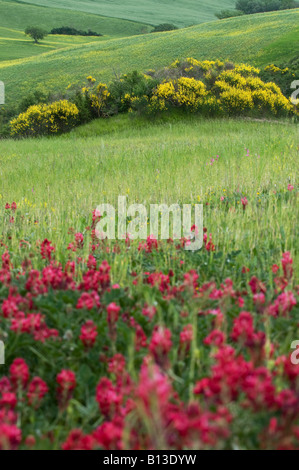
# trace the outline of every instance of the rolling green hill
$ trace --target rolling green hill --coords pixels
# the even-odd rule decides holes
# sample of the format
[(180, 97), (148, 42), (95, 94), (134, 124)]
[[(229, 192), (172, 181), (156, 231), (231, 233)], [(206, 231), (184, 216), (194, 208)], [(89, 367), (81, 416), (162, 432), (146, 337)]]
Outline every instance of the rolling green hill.
[(104, 40), (93, 43), (71, 47), (57, 51), (47, 52), (35, 57), (0, 63), (0, 79), (6, 83), (6, 99), (8, 103), (16, 102), (30, 90), (39, 87), (52, 91), (65, 90), (67, 86), (73, 83), (83, 83), (87, 74), (93, 74), (97, 79), (108, 81), (113, 75), (136, 69), (141, 70), (167, 65), (176, 58), (192, 56), (199, 59), (213, 59), (217, 58), (262, 65), (269, 63), (289, 60), (297, 55), (299, 34), (299, 9), (247, 16), (203, 24), (193, 27), (172, 32), (142, 35), (128, 38)]
[(9, 0), (0, 0), (0, 61), (18, 59), (37, 55), (44, 52), (69, 46), (102, 40), (104, 38), (72, 37), (61, 37), (50, 36), (43, 41), (41, 45), (37, 46), (28, 38), (26, 38), (23, 32), (27, 26), (38, 26), (48, 31), (56, 27), (65, 26), (69, 26), (86, 31), (90, 29), (99, 33), (103, 34), (106, 40), (111, 37), (126, 37), (149, 32), (153, 27), (141, 23), (121, 19), (104, 17), (94, 14), (54, 8), (47, 8)]
[[(107, 40), (112, 37), (126, 37), (149, 32), (152, 28), (151, 26), (136, 22), (114, 18), (102, 17), (98, 15), (68, 10), (49, 8), (26, 4), (9, 0), (0, 0), (0, 61), (20, 59), (37, 55), (54, 50), (71, 46), (75, 46), (97, 41)], [(53, 27), (69, 26), (86, 31), (90, 29), (104, 35), (103, 38), (99, 37), (49, 36), (38, 46), (34, 44), (32, 40), (24, 35), (24, 30), (28, 26), (38, 26), (49, 32)]]
[(50, 51), (69, 47), (73, 48), (80, 45), (107, 40), (107, 36), (101, 37), (89, 37), (48, 35), (41, 43), (37, 45), (29, 38), (24, 35), (24, 32), (7, 28), (0, 27), (0, 62), (3, 61), (19, 59), (36, 56)]
[(235, 0), (134, 0), (39, 0), (22, 0), (22, 3), (68, 9), (72, 10), (97, 14), (112, 17), (128, 19), (155, 25), (161, 23), (170, 22), (182, 27), (209, 21), (216, 20), (214, 13), (222, 9), (234, 8)]

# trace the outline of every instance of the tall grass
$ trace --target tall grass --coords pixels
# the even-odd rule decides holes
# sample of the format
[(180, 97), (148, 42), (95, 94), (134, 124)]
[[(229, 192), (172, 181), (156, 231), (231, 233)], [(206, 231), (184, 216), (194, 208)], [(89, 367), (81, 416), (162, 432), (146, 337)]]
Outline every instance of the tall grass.
[[(57, 254), (61, 261), (65, 261), (66, 247), (73, 237), (67, 233), (70, 227), (83, 233), (90, 222), (90, 212), (100, 204), (106, 202), (116, 205), (118, 195), (127, 196), (128, 204), (138, 202), (148, 206), (152, 203), (204, 203), (204, 224), (213, 235), (213, 240), (222, 256), (221, 262), (226, 263), (228, 253), (240, 250), (238, 257), (240, 265), (269, 265), (269, 259), (274, 261), (283, 250), (291, 250), (294, 255), (298, 247), (296, 188), (296, 174), (298, 167), (298, 127), (290, 122), (275, 122), (220, 120), (209, 121), (193, 118), (183, 121), (171, 119), (154, 124), (122, 116), (106, 121), (100, 120), (77, 129), (69, 135), (57, 138), (0, 142), (1, 166), (1, 230), (6, 240), (9, 231), (11, 238), (11, 251), (21, 259), (23, 249), (19, 248), (19, 239), (25, 239), (33, 245), (39, 239), (50, 238), (57, 247)], [(15, 200), (22, 215), (17, 224), (9, 224), (4, 205)], [(240, 199), (246, 195), (248, 204), (245, 212)], [(288, 191), (288, 184), (295, 186), (295, 191)]]

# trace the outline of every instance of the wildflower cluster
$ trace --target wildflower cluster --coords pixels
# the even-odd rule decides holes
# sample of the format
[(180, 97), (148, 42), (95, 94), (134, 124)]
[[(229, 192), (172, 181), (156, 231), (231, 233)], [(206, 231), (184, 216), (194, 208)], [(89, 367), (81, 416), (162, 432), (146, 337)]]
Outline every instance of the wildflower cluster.
[[(296, 337), (299, 322), (298, 289), (294, 279), (294, 259), (289, 251), (284, 252), (280, 261), (259, 275), (244, 266), (237, 282), (226, 276), (219, 282), (209, 275), (208, 266), (217, 263), (218, 247), (208, 229), (204, 228), (201, 259), (206, 271), (186, 265), (185, 240), (161, 242), (151, 237), (139, 245), (132, 266), (127, 265), (127, 275), (114, 271), (112, 263), (133, 248), (129, 241), (109, 245), (91, 238), (86, 257), (87, 240), (85, 234), (70, 230), (73, 242), (64, 265), (55, 260), (55, 247), (47, 238), (36, 245), (43, 268), (35, 270), (29, 259), (16, 268), (6, 246), (2, 241), (2, 265), (0, 271), (0, 337), (6, 344), (6, 361), (0, 381), (0, 449), (127, 449), (299, 449), (299, 366), (291, 363), (289, 345), (280, 339), (286, 330), (290, 338)], [(172, 258), (174, 269), (162, 269), (155, 264), (159, 256)], [(89, 231), (93, 231), (100, 214), (93, 210)], [(244, 210), (250, 203), (244, 195), (242, 202)], [(106, 259), (112, 250), (111, 264)], [(218, 272), (223, 271), (221, 259)]]

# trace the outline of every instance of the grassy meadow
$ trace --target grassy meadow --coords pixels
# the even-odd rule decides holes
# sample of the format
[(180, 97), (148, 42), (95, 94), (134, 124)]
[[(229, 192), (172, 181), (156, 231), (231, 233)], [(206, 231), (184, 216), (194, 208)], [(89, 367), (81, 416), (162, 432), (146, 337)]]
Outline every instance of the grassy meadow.
[[(68, 86), (75, 83), (82, 85), (87, 75), (93, 75), (97, 80), (108, 81), (115, 75), (135, 70), (143, 71), (167, 65), (177, 58), (192, 57), (199, 59), (218, 59), (252, 63), (254, 65), (266, 65), (273, 62), (286, 61), (295, 57), (298, 46), (298, 31), (299, 9), (247, 16), (207, 23), (173, 32), (150, 34), (118, 39), (101, 40), (56, 51), (46, 52), (36, 56), (17, 60), (8, 60), (0, 62), (0, 76), (6, 87), (6, 103), (17, 102), (31, 90), (38, 88), (48, 91), (65, 91)], [(276, 47), (271, 54), (271, 43)], [(42, 73), (43, 81), (37, 79)]]
[(234, 0), (213, 0), (212, 2), (208, 0), (186, 0), (182, 2), (178, 0), (167, 0), (162, 2), (158, 2), (154, 0), (116, 0), (112, 2), (108, 0), (65, 0), (62, 2), (58, 0), (26, 0), (22, 3), (27, 3), (33, 5), (67, 9), (75, 11), (92, 13), (112, 17), (122, 18), (155, 25), (161, 23), (173, 23), (178, 26), (182, 27), (205, 22), (216, 20), (214, 13), (224, 9), (234, 8), (235, 3)]
[(38, 26), (48, 31), (54, 28), (65, 26), (69, 26), (86, 31), (90, 29), (106, 36), (119, 37), (123, 37), (141, 33), (152, 29), (148, 25), (132, 20), (123, 20), (119, 18), (111, 18), (106, 15), (102, 16), (97, 14), (73, 11), (74, 10), (64, 8), (65, 2), (59, 2), (59, 8), (53, 8), (47, 1), (47, 7), (44, 6), (32, 5), (28, 2), (17, 2), (13, 0), (0, 0), (0, 23), (1, 27), (10, 28), (14, 30), (23, 31), (28, 26)]
[[(0, 2), (0, 44), (1, 50), (0, 57), (0, 61), (10, 61), (19, 59), (23, 59), (59, 49), (75, 48), (78, 45), (82, 45), (90, 43), (117, 37), (126, 37), (149, 32), (152, 28), (152, 26), (136, 22), (114, 18), (103, 17), (98, 15), (81, 12), (79, 14), (70, 10), (40, 7), (21, 3), (18, 3), (16, 10), (16, 2), (5, 0)], [(69, 26), (86, 31), (90, 29), (95, 32), (103, 34), (103, 37), (89, 37), (54, 35), (50, 35), (37, 45), (29, 37), (25, 36), (24, 31), (27, 26), (38, 26), (48, 32), (55, 28), (63, 26)]]
[[(206, 120), (195, 118), (177, 118), (151, 124), (147, 121), (120, 116), (107, 120), (99, 120), (81, 127), (62, 137), (0, 142), (2, 176), (0, 189), (3, 214), (6, 201), (15, 200), (26, 216), (20, 228), (13, 228), (12, 246), (14, 254), (19, 253), (18, 238), (25, 238), (32, 243), (51, 234), (51, 239), (58, 247), (60, 255), (64, 259), (68, 228), (73, 227), (80, 232), (87, 225), (90, 212), (99, 204), (106, 202), (117, 204), (117, 195), (126, 195), (129, 203), (143, 203), (147, 205), (158, 202), (173, 203), (209, 203), (204, 208), (204, 223), (213, 233), (217, 245), (224, 254), (233, 250), (241, 250), (240, 264), (266, 262), (264, 250), (270, 258), (278, 255), (281, 249), (298, 250), (298, 245), (296, 197), (287, 190), (288, 184), (295, 185), (298, 156), (298, 126), (287, 121), (266, 122), (243, 120)], [(245, 196), (249, 199), (249, 205), (244, 216), (240, 199)], [(5, 218), (2, 218), (4, 234), (7, 228)], [(16, 172), (18, 176), (18, 184), (14, 185)], [(219, 159), (211, 164), (218, 154)]]
[[(275, 85), (261, 82), (249, 66), (232, 70), (233, 64), (196, 65), (194, 60), (172, 69), (179, 77), (148, 90), (143, 83), (150, 78), (133, 74), (121, 79), (116, 97), (102, 84), (77, 97), (78, 108), (68, 101), (34, 106), (16, 125), (18, 138), (0, 138), (0, 450), (158, 450), (299, 450), (299, 365), (296, 361), (299, 317), (298, 167), (299, 149), (298, 118), (294, 108)], [(4, 82), (9, 113), (34, 89), (54, 93), (58, 101), (69, 86), (87, 81), (91, 87), (132, 70), (144, 71), (167, 65), (177, 58), (220, 59), (260, 66), (289, 61), (297, 56), (299, 9), (214, 21), (214, 11), (233, 6), (235, 1), (170, 1), (47, 0), (0, 1), (0, 81)], [(146, 239), (101, 240), (95, 230), (104, 215), (95, 209), (105, 202), (117, 208), (118, 196), (126, 196), (127, 204), (142, 203), (149, 212), (150, 204), (203, 204), (203, 227), (190, 228), (203, 239), (202, 249), (189, 252), (187, 238), (161, 240), (150, 237), (150, 220)], [(99, 38), (49, 36), (36, 46), (21, 33), (31, 20), (46, 28), (62, 25), (93, 29), (106, 35)], [(167, 33), (147, 34), (152, 25), (169, 20), (186, 28)], [(58, 136), (22, 138), (23, 133), (43, 133), (46, 127)], [(229, 81), (219, 82), (224, 93), (209, 95), (220, 75)], [(219, 117), (212, 118), (203, 105), (219, 106)], [(160, 113), (146, 114), (157, 95)], [(149, 107), (137, 107), (139, 97)], [(202, 79), (210, 85), (205, 96)], [(129, 92), (129, 80), (137, 81)], [(72, 131), (58, 135), (59, 129)]]

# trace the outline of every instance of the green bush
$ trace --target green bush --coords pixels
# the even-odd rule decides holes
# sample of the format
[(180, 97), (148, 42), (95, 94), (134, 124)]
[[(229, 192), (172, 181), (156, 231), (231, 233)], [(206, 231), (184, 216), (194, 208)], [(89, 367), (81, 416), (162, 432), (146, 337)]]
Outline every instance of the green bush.
[(219, 19), (224, 19), (228, 18), (241, 16), (245, 13), (240, 10), (221, 10), (220, 12), (216, 13), (215, 12), (215, 16)]
[(135, 97), (141, 98), (142, 97), (148, 97), (152, 94), (152, 90), (159, 84), (159, 80), (153, 78), (148, 75), (135, 71), (127, 74), (122, 75), (119, 79), (116, 79), (110, 84), (109, 89), (111, 96), (111, 101), (114, 113), (121, 113), (126, 112), (130, 109), (131, 105), (131, 99)]
[(281, 89), (284, 95), (288, 97), (290, 96), (293, 90), (291, 90), (291, 83), (298, 78), (299, 61), (298, 57), (286, 63), (278, 65), (274, 64), (267, 65), (260, 73), (261, 78), (265, 81), (272, 81), (276, 83)]
[(93, 36), (98, 37), (103, 36), (102, 34), (92, 31), (89, 28), (88, 31), (78, 30), (75, 28), (66, 26), (62, 26), (64, 27), (54, 28), (51, 30), (50, 34), (57, 35), (69, 35), (88, 36)]
[(272, 11), (276, 11), (280, 10), (297, 8), (299, 5), (298, 1), (292, 0), (237, 0), (236, 5), (236, 9), (241, 11), (245, 14), (251, 14)]
[(179, 29), (175, 25), (167, 23), (157, 25), (151, 32), (153, 33), (158, 32), (170, 31)]

